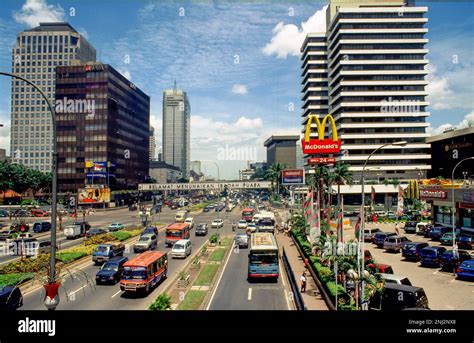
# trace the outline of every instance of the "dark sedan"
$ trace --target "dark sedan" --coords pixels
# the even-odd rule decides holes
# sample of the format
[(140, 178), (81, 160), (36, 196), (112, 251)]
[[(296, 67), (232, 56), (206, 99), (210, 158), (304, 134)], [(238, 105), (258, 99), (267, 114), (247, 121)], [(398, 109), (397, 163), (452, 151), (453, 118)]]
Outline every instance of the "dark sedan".
[(429, 245), (429, 244), (425, 242), (410, 242), (406, 244), (405, 245), (402, 250), (402, 257), (405, 257), (406, 260), (413, 261), (418, 261), (420, 257), (420, 251), (425, 248), (430, 246)]
[(206, 236), (208, 233), (208, 225), (204, 223), (199, 223), (201, 224), (198, 224), (195, 230), (195, 236)]
[(96, 284), (104, 284), (110, 283), (114, 284), (118, 282), (122, 275), (124, 269), (123, 264), (128, 261), (128, 257), (121, 256), (117, 256), (110, 259), (102, 265), (101, 269), (97, 272), (96, 277)]
[(86, 232), (86, 237), (88, 238), (99, 235), (107, 233), (107, 230), (100, 228), (92, 228)]
[(446, 270), (452, 270), (458, 267), (463, 261), (472, 259), (471, 255), (466, 251), (460, 250), (458, 250), (456, 255), (455, 253), (454, 255), (453, 250), (448, 250), (441, 255), (440, 260), (440, 265), (441, 269)]
[(431, 247), (427, 247), (421, 250), (420, 253), (420, 260), (421, 266), (430, 266), (439, 267), (441, 256), (446, 250), (446, 248), (438, 246), (433, 247), (432, 245)]

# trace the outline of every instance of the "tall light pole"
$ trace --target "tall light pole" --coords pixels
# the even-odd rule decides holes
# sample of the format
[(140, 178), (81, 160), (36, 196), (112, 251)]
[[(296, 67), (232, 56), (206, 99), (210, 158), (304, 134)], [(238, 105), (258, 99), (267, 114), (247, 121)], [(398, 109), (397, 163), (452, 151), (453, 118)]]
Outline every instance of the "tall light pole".
[[(219, 182), (220, 178), (220, 170), (218, 165), (215, 161), (207, 160), (202, 160), (202, 162), (207, 162), (212, 163), (216, 166), (217, 172), (217, 182)], [(220, 198), (220, 194), (219, 183), (218, 185), (218, 205), (216, 208), (218, 211), (217, 215), (217, 219), (220, 219), (220, 213), (219, 206)], [(219, 225), (217, 228), (217, 233), (219, 236)]]
[[(459, 165), (465, 161), (470, 160), (474, 160), (474, 156), (473, 156), (466, 158), (458, 162), (453, 169), (452, 174), (451, 183), (452, 181), (452, 234), (452, 238), (453, 260), (457, 253), (457, 248), (455, 236), (455, 227), (456, 229), (455, 219), (456, 211), (454, 193), (454, 177), (455, 171)], [(453, 274), (455, 274), (455, 265), (453, 262)]]
[[(56, 262), (56, 236), (57, 204), (57, 145), (56, 122), (56, 114), (54, 108), (49, 100), (42, 90), (36, 85), (30, 81), (18, 75), (4, 72), (0, 72), (0, 75), (4, 75), (13, 78), (21, 80), (30, 85), (39, 92), (45, 101), (51, 113), (52, 123), (52, 132), (53, 136), (52, 143), (52, 163), (51, 167), (52, 179), (51, 197), (52, 201), (51, 218), (51, 241), (50, 264), (48, 276), (48, 284), (52, 285), (56, 284), (55, 262)], [(55, 297), (57, 300), (46, 307), (50, 310), (54, 310), (59, 303), (59, 297)], [(57, 295), (57, 287), (56, 292), (55, 296)]]
[[(365, 206), (364, 175), (365, 169), (370, 158), (378, 151), (388, 146), (404, 146), (408, 143), (405, 141), (401, 141), (397, 142), (384, 144), (378, 147), (370, 153), (365, 162), (362, 169), (361, 176), (361, 213), (360, 211), (361, 219), (361, 225), (358, 242), (359, 246), (358, 253), (359, 253), (358, 262), (358, 272), (359, 276), (362, 275), (365, 269), (364, 248), (364, 243), (363, 235), (365, 227)], [(364, 282), (362, 282), (362, 286), (360, 292), (360, 304), (362, 304), (364, 295)]]

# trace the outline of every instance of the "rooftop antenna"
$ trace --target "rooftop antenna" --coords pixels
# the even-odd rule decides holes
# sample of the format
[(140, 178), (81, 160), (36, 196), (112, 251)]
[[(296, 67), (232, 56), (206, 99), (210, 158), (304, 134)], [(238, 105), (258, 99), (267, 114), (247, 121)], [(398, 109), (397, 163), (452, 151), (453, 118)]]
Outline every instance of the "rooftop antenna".
[(175, 95), (177, 91), (177, 87), (176, 80), (174, 80), (174, 91)]

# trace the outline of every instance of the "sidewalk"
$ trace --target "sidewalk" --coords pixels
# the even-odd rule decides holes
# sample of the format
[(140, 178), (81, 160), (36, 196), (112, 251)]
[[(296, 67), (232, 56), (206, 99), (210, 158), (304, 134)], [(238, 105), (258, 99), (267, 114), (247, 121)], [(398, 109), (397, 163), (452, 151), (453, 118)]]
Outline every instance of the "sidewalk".
[[(304, 260), (299, 253), (292, 239), (284, 234), (276, 234), (276, 237), (280, 250), (284, 248), (290, 265), (299, 286), (300, 284), (300, 278), (305, 268)], [(324, 299), (320, 293), (318, 288), (310, 273), (306, 273), (307, 283), (306, 292), (301, 294), (307, 310), (329, 310)], [(281, 221), (280, 213), (277, 209), (275, 213), (279, 222)]]

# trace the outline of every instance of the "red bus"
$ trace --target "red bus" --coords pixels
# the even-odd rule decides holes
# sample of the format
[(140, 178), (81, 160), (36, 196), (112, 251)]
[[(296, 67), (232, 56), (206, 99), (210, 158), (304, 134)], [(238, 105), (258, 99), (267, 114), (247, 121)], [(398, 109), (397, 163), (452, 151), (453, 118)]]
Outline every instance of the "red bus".
[(175, 242), (182, 239), (189, 239), (190, 237), (190, 227), (188, 223), (175, 223), (170, 225), (166, 228), (166, 232), (165, 243), (167, 247), (174, 245)]
[(252, 208), (244, 208), (242, 211), (242, 220), (246, 220), (247, 222), (251, 222), (255, 213), (255, 210)]
[(120, 290), (127, 292), (144, 292), (148, 294), (157, 283), (165, 279), (167, 275), (168, 263), (167, 254), (166, 252), (152, 251), (147, 251), (124, 263), (124, 270), (120, 282)]

